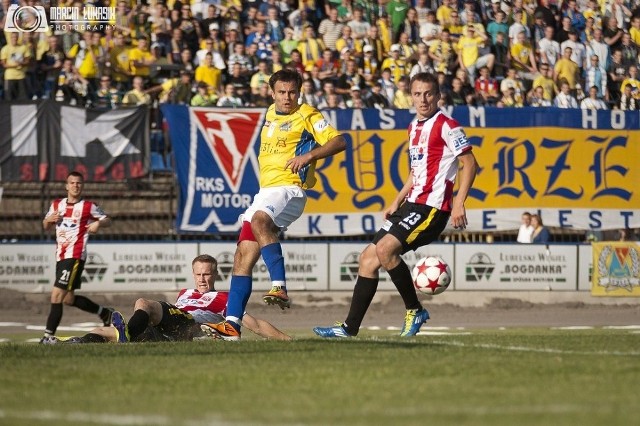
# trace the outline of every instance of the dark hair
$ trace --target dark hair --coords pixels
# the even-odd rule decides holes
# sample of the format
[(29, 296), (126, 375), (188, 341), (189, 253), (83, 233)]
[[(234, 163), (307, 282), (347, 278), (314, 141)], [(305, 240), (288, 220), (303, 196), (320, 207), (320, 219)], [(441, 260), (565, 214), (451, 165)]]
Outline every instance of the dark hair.
[(426, 83), (430, 83), (437, 93), (441, 92), (440, 91), (439, 84), (437, 78), (434, 74), (426, 72), (421, 72), (416, 74), (411, 78), (409, 87), (412, 87), (414, 82), (418, 81)]
[(80, 172), (76, 171), (71, 171), (67, 176), (67, 180), (70, 177), (77, 177), (84, 181), (84, 177)]
[(273, 91), (275, 88), (275, 84), (279, 81), (291, 83), (295, 83), (298, 91), (300, 91), (302, 86), (302, 77), (297, 70), (285, 68), (278, 71), (271, 76), (269, 80), (269, 85)]

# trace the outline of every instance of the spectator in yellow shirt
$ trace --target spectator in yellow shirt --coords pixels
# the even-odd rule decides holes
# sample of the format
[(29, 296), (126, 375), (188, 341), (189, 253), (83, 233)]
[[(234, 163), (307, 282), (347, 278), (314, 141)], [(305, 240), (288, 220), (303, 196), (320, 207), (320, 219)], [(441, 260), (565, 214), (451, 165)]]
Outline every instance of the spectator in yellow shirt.
[(560, 81), (564, 80), (568, 83), (571, 90), (575, 89), (576, 82), (579, 75), (579, 68), (578, 64), (571, 60), (572, 50), (570, 47), (565, 47), (562, 58), (558, 60), (554, 67), (554, 79), (560, 87)]
[(221, 70), (214, 66), (213, 65), (213, 56), (211, 52), (207, 52), (204, 57), (203, 63), (196, 68), (195, 73), (195, 81), (199, 83), (202, 82), (208, 86), (209, 94), (217, 94), (221, 91), (222, 74)]
[(8, 101), (17, 100), (27, 100), (26, 75), (27, 66), (31, 59), (29, 47), (18, 42), (19, 34), (16, 32), (11, 32), (9, 38), (9, 43), (0, 50), (0, 65), (5, 68), (4, 75), (4, 99)]
[(94, 43), (93, 33), (91, 31), (87, 31), (82, 35), (82, 39), (77, 44), (73, 45), (67, 53), (67, 57), (74, 59), (74, 66), (80, 75), (89, 82), (91, 88), (95, 90), (98, 85), (97, 79), (100, 72), (98, 59), (100, 55), (100, 51), (99, 46)]
[(401, 46), (398, 44), (392, 44), (390, 51), (390, 57), (384, 60), (381, 67), (383, 70), (387, 68), (391, 69), (391, 80), (395, 84), (408, 74), (406, 63), (403, 59), (400, 59), (401, 51)]
[(143, 36), (138, 36), (137, 41), (137, 47), (133, 48), (129, 51), (129, 66), (131, 74), (135, 76), (139, 76), (144, 78), (148, 78), (150, 74), (150, 70), (149, 66), (153, 64), (155, 61), (153, 54), (149, 51), (148, 44), (148, 40)]
[(458, 61), (461, 68), (467, 71), (471, 82), (475, 81), (476, 70), (486, 65), (491, 72), (494, 66), (495, 56), (491, 53), (480, 56), (480, 49), (485, 46), (488, 39), (486, 33), (477, 33), (475, 26), (467, 26), (465, 35), (461, 37), (457, 44), (458, 56)]

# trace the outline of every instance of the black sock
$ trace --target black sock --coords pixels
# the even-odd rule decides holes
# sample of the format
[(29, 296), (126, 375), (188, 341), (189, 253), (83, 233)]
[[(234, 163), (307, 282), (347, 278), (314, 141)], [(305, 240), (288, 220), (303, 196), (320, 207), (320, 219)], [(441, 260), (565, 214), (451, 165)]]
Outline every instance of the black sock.
[(391, 279), (398, 291), (404, 302), (406, 309), (421, 309), (422, 307), (419, 301), (413, 284), (413, 280), (409, 269), (405, 262), (401, 260), (400, 264), (394, 268), (387, 271)]
[(52, 303), (51, 306), (49, 315), (47, 319), (46, 325), (45, 334), (54, 335), (61, 321), (63, 313), (63, 307), (62, 303)]
[(127, 323), (130, 339), (131, 340), (143, 333), (149, 324), (149, 315), (145, 310), (137, 309)]
[(108, 341), (106, 338), (100, 335), (93, 333), (89, 333), (81, 337), (82, 344), (83, 343), (107, 343)]
[(86, 297), (76, 295), (74, 302), (72, 306), (76, 307), (84, 311), (91, 313), (97, 314), (101, 307), (97, 304)]
[(358, 334), (360, 326), (374, 296), (377, 290), (378, 284), (378, 278), (370, 278), (358, 276), (354, 287), (353, 296), (347, 318), (345, 322), (345, 328), (348, 334), (355, 337)]

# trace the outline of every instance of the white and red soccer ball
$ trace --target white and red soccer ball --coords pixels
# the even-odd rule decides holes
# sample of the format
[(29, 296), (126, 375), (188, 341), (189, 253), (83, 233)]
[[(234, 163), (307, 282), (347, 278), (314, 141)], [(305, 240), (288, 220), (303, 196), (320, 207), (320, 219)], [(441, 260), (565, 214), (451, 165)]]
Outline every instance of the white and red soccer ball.
[(441, 257), (433, 256), (428, 256), (419, 260), (414, 267), (412, 273), (413, 283), (416, 289), (422, 293), (430, 295), (435, 295), (444, 292), (451, 282), (451, 271), (447, 263)]

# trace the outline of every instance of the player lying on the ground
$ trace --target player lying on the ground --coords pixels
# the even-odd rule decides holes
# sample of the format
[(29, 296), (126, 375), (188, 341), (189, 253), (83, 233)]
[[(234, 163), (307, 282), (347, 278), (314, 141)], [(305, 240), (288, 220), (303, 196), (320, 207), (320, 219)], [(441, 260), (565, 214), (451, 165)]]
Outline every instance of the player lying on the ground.
[[(163, 301), (155, 301), (141, 298), (136, 301), (133, 315), (127, 323), (119, 312), (114, 312), (112, 319), (112, 327), (99, 327), (84, 336), (67, 339), (69, 343), (140, 342), (159, 341), (188, 341), (203, 334), (200, 329), (200, 324), (204, 322), (218, 322), (224, 319), (228, 295), (228, 292), (219, 292), (214, 289), (215, 280), (218, 276), (216, 259), (208, 255), (199, 255), (192, 262), (193, 274), (196, 288), (181, 290), (174, 305)], [(291, 338), (266, 321), (245, 314), (242, 321), (248, 329), (262, 337), (277, 340), (290, 340)], [(56, 343), (61, 341), (54, 337), (45, 343)]]

